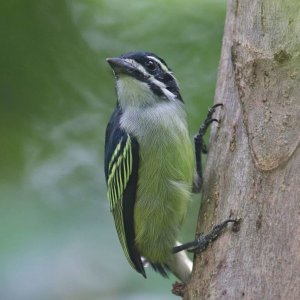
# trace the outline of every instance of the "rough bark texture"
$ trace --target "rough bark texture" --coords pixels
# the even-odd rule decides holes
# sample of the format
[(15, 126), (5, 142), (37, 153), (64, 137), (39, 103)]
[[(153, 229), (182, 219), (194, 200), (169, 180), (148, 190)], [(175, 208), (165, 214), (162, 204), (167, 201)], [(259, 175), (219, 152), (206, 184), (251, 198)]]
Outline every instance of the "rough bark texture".
[(221, 118), (221, 126), (213, 126), (210, 141), (210, 149), (206, 169), (203, 195), (205, 203), (199, 215), (198, 232), (207, 232), (214, 224), (219, 223), (230, 216), (243, 218), (237, 233), (228, 230), (202, 254), (195, 256), (193, 275), (184, 297), (188, 299), (300, 299), (300, 153), (299, 149), (300, 123), (300, 0), (289, 1), (269, 0), (230, 0), (228, 7), (215, 101), (224, 103), (224, 108), (219, 110), (215, 117)]

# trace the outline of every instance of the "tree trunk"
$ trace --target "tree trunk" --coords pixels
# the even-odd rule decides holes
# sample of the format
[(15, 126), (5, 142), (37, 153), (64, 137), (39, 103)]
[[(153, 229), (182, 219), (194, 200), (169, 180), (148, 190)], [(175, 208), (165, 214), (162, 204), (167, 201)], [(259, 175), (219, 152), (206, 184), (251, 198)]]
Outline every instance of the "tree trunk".
[(203, 199), (205, 203), (200, 212), (197, 232), (208, 232), (216, 224), (230, 217), (242, 219), (238, 233), (228, 230), (203, 253), (195, 256), (193, 273), (191, 281), (187, 287), (184, 299), (300, 299), (300, 153), (299, 149), (300, 123), (300, 0), (289, 1), (269, 0), (229, 0), (215, 101), (224, 104), (224, 108), (218, 110), (214, 117), (222, 119), (220, 126), (213, 125), (210, 141), (210, 146), (204, 180)]

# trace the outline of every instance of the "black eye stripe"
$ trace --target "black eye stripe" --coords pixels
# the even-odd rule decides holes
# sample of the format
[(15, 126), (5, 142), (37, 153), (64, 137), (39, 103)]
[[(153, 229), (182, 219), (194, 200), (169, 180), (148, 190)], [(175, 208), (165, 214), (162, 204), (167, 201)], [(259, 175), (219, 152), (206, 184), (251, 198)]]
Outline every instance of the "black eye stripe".
[(161, 97), (165, 95), (164, 94), (160, 87), (151, 82), (147, 82), (150, 88), (154, 94)]
[(155, 70), (157, 67), (157, 63), (149, 59), (146, 63), (145, 66), (146, 64), (147, 69), (151, 70)]
[(166, 73), (162, 76), (164, 77), (162, 78), (164, 82), (168, 82), (174, 80), (173, 76), (168, 73)]
[[(181, 97), (178, 85), (176, 80), (172, 73), (171, 69), (169, 68), (164, 60), (158, 57), (154, 54), (149, 52), (133, 52), (122, 55), (121, 58), (133, 60), (132, 64), (133, 68), (131, 76), (142, 82), (146, 83), (154, 94), (158, 96), (163, 99), (168, 99), (172, 96), (168, 92), (172, 93), (177, 100), (183, 101)], [(156, 68), (151, 69), (154, 65)]]

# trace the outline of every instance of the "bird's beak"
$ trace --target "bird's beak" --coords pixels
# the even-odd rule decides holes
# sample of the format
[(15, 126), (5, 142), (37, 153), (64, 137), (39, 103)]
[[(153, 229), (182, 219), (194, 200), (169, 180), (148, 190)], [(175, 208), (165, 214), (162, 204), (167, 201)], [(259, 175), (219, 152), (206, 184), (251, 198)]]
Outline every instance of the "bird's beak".
[(113, 70), (116, 75), (121, 74), (123, 74), (132, 75), (135, 69), (132, 65), (123, 59), (118, 57), (114, 57), (116, 58), (107, 58), (106, 60), (109, 64)]

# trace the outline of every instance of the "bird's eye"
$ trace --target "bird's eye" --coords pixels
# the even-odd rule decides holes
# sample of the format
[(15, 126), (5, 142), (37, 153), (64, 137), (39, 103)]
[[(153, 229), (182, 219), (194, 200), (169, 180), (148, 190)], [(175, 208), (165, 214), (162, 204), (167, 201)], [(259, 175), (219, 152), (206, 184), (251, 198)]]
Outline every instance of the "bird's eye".
[(148, 60), (146, 64), (147, 69), (151, 70), (149, 71), (154, 71), (156, 69), (156, 65), (152, 60)]

